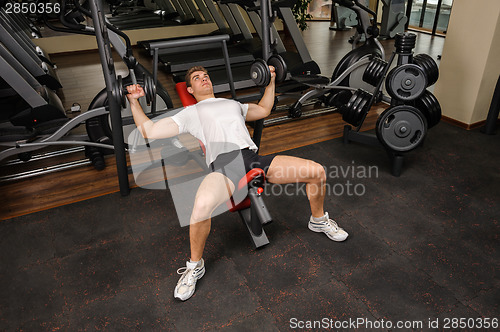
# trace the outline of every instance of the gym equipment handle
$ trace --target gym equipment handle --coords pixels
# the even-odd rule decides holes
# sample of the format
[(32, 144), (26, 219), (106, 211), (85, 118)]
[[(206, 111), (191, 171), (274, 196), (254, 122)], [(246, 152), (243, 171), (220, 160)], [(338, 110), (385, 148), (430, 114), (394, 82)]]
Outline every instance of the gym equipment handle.
[(155, 42), (150, 43), (150, 50), (157, 49), (181, 47), (184, 47), (192, 45), (205, 44), (226, 42), (230, 40), (230, 36), (226, 34), (222, 35), (210, 36), (202, 37), (198, 37), (183, 39), (165, 41), (161, 41)]

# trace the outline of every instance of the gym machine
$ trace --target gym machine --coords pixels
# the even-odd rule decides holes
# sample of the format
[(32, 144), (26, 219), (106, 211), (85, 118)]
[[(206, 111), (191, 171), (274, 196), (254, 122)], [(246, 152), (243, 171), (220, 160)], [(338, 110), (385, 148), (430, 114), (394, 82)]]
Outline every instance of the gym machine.
[[(260, 58), (263, 51), (263, 46), (266, 40), (270, 43), (267, 47), (275, 60), (278, 59), (282, 66), (287, 66), (282, 79), (288, 79), (290, 76), (287, 71), (292, 75), (313, 74), (320, 74), (320, 69), (316, 62), (313, 61), (311, 57), (295, 21), (291, 8), (296, 2), (296, 0), (288, 0), (272, 1), (268, 6), (268, 18), (264, 21), (264, 13), (258, 3), (250, 0), (233, 0), (234, 4), (238, 4), (246, 10), (250, 19), (262, 42), (260, 43), (258, 48), (254, 47), (253, 53), (256, 58)], [(296, 52), (287, 51), (274, 25), (275, 18), (280, 18), (288, 29), (293, 42), (295, 46)], [(277, 93), (285, 93), (301, 91), (308, 88), (294, 82), (288, 82), (277, 88)], [(240, 77), (246, 80), (248, 79), (248, 69), (254, 76), (255, 63), (240, 69), (241, 73), (237, 73), (233, 67), (235, 77)], [(262, 85), (259, 78), (252, 78), (253, 84), (247, 86)], [(235, 80), (237, 87), (243, 87), (237, 79)], [(246, 100), (253, 100), (251, 95), (245, 97)], [(213, 72), (211, 69), (211, 77)]]
[[(237, 89), (247, 88), (256, 86), (247, 75), (253, 60), (260, 56), (262, 44), (258, 39), (253, 37), (237, 6), (238, 5), (246, 10), (251, 21), (262, 41), (263, 31), (271, 31), (273, 40), (273, 52), (282, 56), (292, 74), (311, 73), (315, 74), (320, 72), (319, 66), (312, 60), (291, 12), (291, 7), (297, 1), (289, 0), (271, 2), (272, 15), (270, 16), (269, 25), (263, 28), (260, 7), (255, 1), (247, 0), (220, 1), (220, 9), (227, 7), (229, 13), (224, 14), (225, 18), (232, 17), (236, 22), (245, 39), (229, 46), (234, 81)], [(183, 81), (186, 69), (196, 64), (200, 64), (209, 69), (215, 93), (228, 91), (228, 81), (219, 48), (215, 50), (212, 49), (202, 54), (206, 57), (200, 61), (195, 61), (201, 54), (181, 53), (184, 63), (177, 64), (172, 61), (165, 61), (169, 59), (175, 60), (175, 56), (161, 56), (160, 60), (166, 65), (166, 69), (183, 67), (183, 70), (176, 71), (172, 70), (176, 82)], [(288, 29), (298, 52), (287, 52), (273, 24), (275, 17), (281, 18)], [(293, 88), (305, 89), (299, 84), (293, 83)], [(243, 49), (243, 54), (235, 53), (235, 49)], [(243, 58), (244, 53), (253, 57), (251, 59)], [(216, 50), (219, 52), (217, 58), (212, 58), (212, 54), (216, 54)], [(280, 90), (286, 91), (287, 87), (281, 86)]]
[(70, 131), (78, 126), (84, 121), (94, 116), (99, 116), (107, 113), (105, 108), (96, 109), (71, 119), (67, 118), (62, 103), (56, 94), (50, 89), (42, 85), (26, 71), (22, 72), (23, 68), (12, 56), (8, 57), (10, 53), (0, 44), (4, 56), (0, 57), (0, 76), (10, 87), (15, 93), (15, 102), (8, 104), (3, 104), (2, 111), (8, 113), (8, 122), (2, 123), (1, 149), (0, 154), (0, 161), (17, 154), (24, 161), (31, 159), (31, 152), (50, 145), (78, 145), (95, 146), (113, 148), (112, 146), (102, 146), (96, 143), (84, 141), (85, 136), (78, 135), (78, 137), (67, 135)]
[(273, 30), (269, 38), (272, 38), (272, 48), (271, 52), (279, 54), (285, 61), (292, 76), (305, 74), (309, 75), (320, 74), (320, 69), (316, 62), (313, 61), (300, 31), (297, 25), (293, 15), (292, 9), (297, 1), (295, 0), (282, 0), (282, 1), (271, 2), (271, 14), (269, 19), (271, 28), (274, 28), (273, 22), (276, 18), (276, 17), (281, 19), (287, 28), (289, 32), (297, 52), (280, 51), (282, 42), (279, 38), (279, 35)]
[(11, 36), (16, 39), (21, 46), (28, 52), (34, 53), (39, 59), (48, 64), (55, 69), (56, 67), (51, 61), (48, 55), (40, 47), (36, 45), (32, 42), (31, 38), (39, 38), (26, 33), (25, 32), (20, 24), (19, 20), (16, 20), (17, 15), (7, 14), (4, 8), (0, 8), (0, 23), (7, 29), (11, 29), (7, 31), (11, 34)]
[(5, 15), (7, 10), (8, 12), (9, 20), (15, 24), (18, 29), (16, 29), (17, 32), (25, 34), (29, 38), (40, 38), (41, 34), (40, 29), (27, 17), (20, 11), (22, 10), (17, 10), (15, 6), (16, 2), (10, 0), (7, 1), (0, 2), (5, 5), (1, 6), (0, 5), (0, 9)]
[(158, 9), (153, 1), (133, 0), (105, 0), (109, 7), (109, 11), (112, 16), (117, 16), (123, 14), (140, 15), (144, 13), (150, 13), (155, 11)]
[(406, 0), (381, 0), (383, 5), (382, 12), (382, 16), (380, 32), (379, 39), (390, 39), (395, 38), (396, 34), (401, 33), (405, 31), (405, 27), (408, 20), (407, 16), (405, 15), (406, 5)]
[[(118, 28), (121, 29), (135, 29), (156, 27), (160, 27), (168, 23), (164, 19), (162, 9), (159, 3), (157, 1), (155, 6), (159, 8), (157, 11), (153, 6), (149, 7), (143, 6), (132, 6), (135, 4), (129, 1), (115, 0), (106, 0), (106, 2), (109, 6), (111, 15), (107, 15), (107, 20)], [(172, 20), (171, 24), (176, 24)]]
[[(205, 17), (211, 17), (211, 21), (215, 22), (217, 26), (217, 29), (202, 35), (205, 36), (219, 34), (227, 34), (231, 36), (232, 42), (239, 41), (243, 39), (243, 38), (234, 18), (231, 17), (231, 19), (226, 18), (226, 20), (220, 15), (223, 14), (227, 11), (223, 9), (225, 9), (226, 5), (221, 5), (219, 6), (221, 10), (220, 12), (215, 6), (213, 1), (195, 0), (198, 8), (203, 8), (202, 12)], [(149, 44), (152, 42), (166, 41), (180, 38), (166, 38), (151, 40), (142, 40), (137, 42), (137, 45), (143, 47), (147, 52), (150, 49)]]
[[(384, 50), (377, 39), (378, 31), (375, 20), (370, 21), (369, 15), (375, 17), (375, 13), (363, 5), (357, 0), (343, 0), (342, 5), (350, 7), (353, 11), (357, 13), (359, 29), (367, 36), (365, 43), (347, 53), (339, 62), (333, 72), (331, 79), (318, 75), (304, 75), (291, 77), (298, 82), (313, 88), (313, 89), (304, 94), (290, 107), (288, 116), (291, 118), (298, 118), (302, 116), (309, 116), (309, 113), (303, 114), (302, 107), (308, 100), (313, 99), (322, 98), (325, 105), (337, 107), (346, 103), (351, 97), (354, 91), (361, 89), (373, 94), (380, 79), (383, 79), (381, 75), (387, 65), (384, 59), (385, 55)], [(373, 73), (368, 81), (362, 79), (363, 74), (369, 66)], [(312, 116), (318, 112), (311, 112)]]
[[(25, 139), (12, 141), (1, 144), (7, 149), (0, 151), (0, 161), (15, 154), (20, 156), (45, 147), (55, 145), (75, 145), (114, 150), (117, 163), (117, 168), (121, 195), (127, 195), (129, 191), (128, 180), (128, 170), (125, 157), (125, 143), (123, 133), (123, 126), (133, 125), (133, 119), (129, 117), (123, 117), (122, 107), (126, 102), (126, 85), (138, 82), (145, 88), (147, 102), (152, 105), (149, 117), (160, 113), (155, 111), (157, 103), (161, 107), (172, 107), (171, 100), (166, 92), (146, 70), (137, 63), (131, 51), (130, 39), (120, 31), (113, 28), (107, 30), (108, 26), (105, 22), (102, 6), (99, 0), (92, 0), (91, 5), (91, 12), (86, 14), (93, 18), (93, 28), (64, 21), (64, 12), (61, 13), (61, 21), (66, 24), (68, 28), (58, 28), (59, 31), (88, 34), (96, 36), (106, 84), (106, 88), (94, 99), (92, 108), (72, 119), (66, 119), (61, 104), (53, 113), (60, 109), (62, 125), (50, 126), (49, 131), (45, 127), (48, 121), (40, 121), (37, 117), (31, 128), (33, 129)], [(30, 108), (24, 113), (34, 114), (38, 107), (46, 105), (47, 101), (43, 100), (32, 86), (27, 82), (2, 58), (0, 63), (2, 76), (13, 89), (30, 104)], [(130, 77), (124, 79), (115, 76), (113, 60), (111, 56), (111, 42), (128, 66)], [(87, 135), (67, 135), (70, 131), (85, 122), (87, 127)], [(108, 135), (91, 138), (96, 132), (96, 127)], [(127, 43), (125, 47), (119, 36), (123, 37)], [(36, 112), (41, 114), (46, 116), (46, 112)], [(27, 119), (35, 119), (28, 116)]]
[[(217, 46), (210, 46), (204, 43), (201, 45), (192, 45), (183, 47), (167, 48), (160, 48), (159, 59), (164, 65), (164, 69), (169, 73), (174, 74), (174, 78), (177, 82), (182, 80), (185, 72), (194, 65), (200, 65), (209, 68), (220, 68), (224, 66), (224, 61), (221, 49)], [(254, 59), (253, 54), (256, 43), (253, 36), (248, 29), (242, 31), (238, 25), (228, 4), (221, 4), (220, 7), (231, 29), (232, 33), (231, 43), (228, 45), (228, 49), (234, 71), (238, 71), (238, 68), (243, 64), (251, 63)], [(208, 0), (207, 6), (212, 14), (216, 19), (219, 29), (207, 35), (214, 35), (228, 30), (212, 2)], [(150, 43), (184, 39), (186, 38), (173, 38), (169, 39), (142, 41), (137, 43), (151, 52)], [(211, 70), (214, 82), (214, 87), (216, 92), (220, 92), (220, 88), (216, 83), (218, 80), (218, 74), (216, 70)], [(240, 16), (239, 21), (243, 22), (244, 20), (238, 10), (233, 13)], [(223, 80), (223, 85), (227, 87), (227, 80)], [(248, 74), (246, 69), (243, 74)]]
[[(212, 18), (204, 6), (198, 7), (194, 4), (193, 0), (156, 0), (155, 4), (160, 9), (156, 10), (140, 7), (132, 11), (116, 15), (107, 16), (108, 21), (120, 29), (141, 29), (165, 26), (182, 25), (188, 25), (196, 23), (208, 23), (212, 22)], [(199, 8), (204, 17), (199, 13), (198, 8)], [(118, 0), (111, 2), (121, 3)]]
[[(12, 125), (12, 126), (26, 128), (23, 132), (27, 132), (31, 136), (31, 132), (36, 126), (45, 122), (51, 122), (59, 125), (66, 117), (60, 100), (54, 91), (42, 85), (17, 60), (1, 42), (0, 44), (0, 76), (9, 88), (3, 89), (3, 97), (9, 97), (8, 100), (2, 98), (2, 112)], [(2, 131), (6, 134), (11, 133), (10, 128), (4, 125)], [(19, 133), (19, 128), (13, 128), (15, 133)], [(0, 154), (2, 156), (3, 150)]]
[(30, 73), (33, 76), (43, 85), (47, 86), (53, 90), (56, 90), (62, 87), (52, 66), (43, 61), (36, 53), (35, 49), (25, 45), (23, 40), (16, 38), (16, 35), (9, 25), (7, 20), (5, 20), (0, 23), (0, 41), (12, 54)]
[[(341, 31), (345, 31), (349, 30), (353, 27), (358, 26), (358, 17), (355, 11), (349, 8), (351, 6), (344, 6), (341, 1), (333, 0), (331, 10), (331, 24), (329, 28), (330, 30)], [(365, 0), (364, 6), (368, 6), (369, 1)]]
[[(257, 38), (253, 37), (237, 4), (242, 5), (237, 1), (223, 1), (219, 1), (219, 7), (226, 20), (233, 31), (237, 31), (240, 37), (228, 46), (229, 55), (231, 59), (231, 66), (234, 83), (237, 89), (253, 87), (254, 85), (248, 74), (249, 68), (256, 54), (260, 53), (260, 43)], [(202, 53), (183, 52), (175, 56), (167, 55), (162, 56), (160, 59), (172, 73), (174, 77), (174, 81), (178, 83), (184, 80), (185, 72), (194, 65), (201, 65), (205, 67), (209, 70), (215, 93), (229, 91), (228, 79), (220, 48), (206, 49), (205, 45)], [(200, 56), (204, 56), (204, 59), (197, 60)], [(194, 46), (186, 48), (187, 51)]]

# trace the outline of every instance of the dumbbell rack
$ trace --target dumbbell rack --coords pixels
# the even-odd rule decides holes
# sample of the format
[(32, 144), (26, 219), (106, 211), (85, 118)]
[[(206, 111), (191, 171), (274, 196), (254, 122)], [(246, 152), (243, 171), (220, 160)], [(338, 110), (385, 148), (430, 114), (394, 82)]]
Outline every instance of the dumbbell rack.
[[(390, 60), (385, 69), (382, 77), (368, 105), (372, 106), (374, 98), (380, 90), (381, 84), (385, 80), (387, 90), (391, 96), (390, 107), (379, 116), (376, 127), (377, 135), (360, 132), (363, 123), (368, 111), (363, 116), (360, 122), (355, 124), (355, 129), (350, 125), (345, 125), (343, 139), (344, 143), (355, 142), (367, 145), (384, 147), (391, 159), (392, 167), (391, 173), (398, 178), (401, 174), (404, 158), (404, 152), (411, 150), (422, 144), (428, 127), (435, 126), (441, 117), (441, 112), (439, 104), (433, 95), (424, 89), (437, 81), (438, 74), (437, 66), (432, 66), (428, 59), (422, 55), (414, 62), (412, 49), (415, 47), (416, 35), (411, 33), (401, 33), (396, 35), (395, 48)], [(387, 75), (388, 70), (396, 55), (398, 55), (397, 66)], [(423, 103), (428, 103), (422, 106), (429, 107), (425, 115), (415, 106)], [(398, 121), (391, 121), (386, 131), (384, 121), (391, 117), (396, 117)], [(399, 139), (410, 146), (400, 148), (391, 142), (399, 143)], [(411, 71), (410, 76), (404, 71)], [(416, 100), (419, 96), (422, 99)]]

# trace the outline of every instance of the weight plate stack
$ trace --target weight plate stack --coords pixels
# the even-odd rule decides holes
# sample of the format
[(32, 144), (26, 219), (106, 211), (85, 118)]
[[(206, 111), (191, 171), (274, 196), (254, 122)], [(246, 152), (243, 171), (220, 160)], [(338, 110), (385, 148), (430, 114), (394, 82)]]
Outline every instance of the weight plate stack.
[(442, 114), (440, 105), (437, 99), (430, 91), (426, 90), (420, 98), (415, 101), (415, 105), (425, 116), (427, 120), (428, 126), (428, 130), (438, 124), (441, 118)]
[(422, 68), (414, 64), (403, 64), (392, 69), (387, 76), (386, 81), (386, 89), (390, 96), (400, 101), (406, 102), (414, 100), (420, 97), (424, 92), (427, 86), (427, 78)]
[(359, 89), (352, 95), (347, 104), (340, 107), (340, 112), (344, 121), (356, 127), (359, 126), (370, 109), (370, 101), (372, 96), (369, 92)]
[(422, 68), (427, 78), (427, 86), (431, 86), (436, 83), (439, 77), (439, 69), (435, 61), (429, 55), (425, 54), (418, 54), (413, 57), (413, 63)]
[(376, 125), (376, 135), (380, 142), (387, 148), (393, 151), (401, 152), (405, 152), (413, 150), (421, 144), (427, 132), (427, 122), (424, 115), (415, 107), (406, 105), (399, 105), (387, 109), (378, 117)]
[(379, 58), (374, 57), (371, 61), (366, 68), (362, 78), (365, 82), (370, 84), (373, 86), (377, 86), (379, 82), (383, 77), (384, 72), (388, 64), (387, 62)]
[(348, 103), (353, 94), (350, 90), (342, 90), (336, 93), (330, 93), (330, 94), (326, 96), (324, 103), (328, 106), (340, 108)]
[(405, 33), (400, 33), (396, 34), (395, 39), (395, 44), (396, 52), (399, 54), (411, 54), (412, 51), (416, 44), (416, 34), (407, 32), (403, 32)]

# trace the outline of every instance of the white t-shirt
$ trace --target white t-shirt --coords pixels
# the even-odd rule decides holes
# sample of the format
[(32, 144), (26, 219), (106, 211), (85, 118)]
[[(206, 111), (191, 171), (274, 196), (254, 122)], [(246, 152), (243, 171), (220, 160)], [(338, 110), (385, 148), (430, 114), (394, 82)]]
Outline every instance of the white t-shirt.
[(242, 104), (234, 100), (219, 98), (209, 98), (187, 107), (183, 110), (171, 117), (179, 127), (179, 133), (189, 133), (202, 142), (206, 148), (206, 161), (208, 166), (216, 159), (219, 154), (226, 153), (238, 149), (249, 148), (255, 152), (259, 149), (252, 140), (245, 124), (245, 120), (248, 110), (248, 104)]

